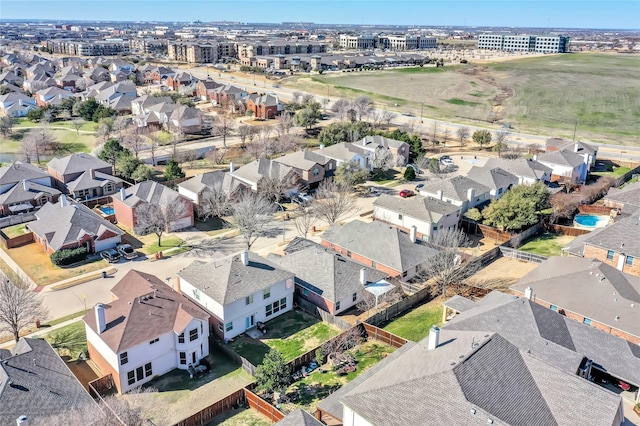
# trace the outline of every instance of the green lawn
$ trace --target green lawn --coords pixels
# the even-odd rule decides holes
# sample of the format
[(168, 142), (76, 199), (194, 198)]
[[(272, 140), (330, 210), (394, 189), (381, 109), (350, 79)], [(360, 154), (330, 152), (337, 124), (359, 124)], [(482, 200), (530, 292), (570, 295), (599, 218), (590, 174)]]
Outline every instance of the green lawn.
[(411, 341), (418, 341), (427, 336), (432, 325), (440, 325), (442, 318), (442, 303), (437, 300), (433, 300), (399, 317), (388, 324), (383, 328), (389, 332)]
[(150, 234), (155, 239), (150, 244), (146, 245), (142, 250), (144, 253), (149, 255), (161, 251), (166, 250), (170, 248), (176, 247), (180, 247), (184, 242), (183, 240), (177, 237), (165, 237), (161, 238), (161, 246), (159, 246), (157, 242), (157, 238), (155, 234)]
[(602, 172), (595, 172), (591, 173), (591, 175), (600, 176), (619, 177), (631, 171), (631, 168), (627, 167), (615, 167), (612, 171)]
[(561, 256), (561, 249), (571, 242), (575, 237), (549, 233), (534, 236), (532, 239), (527, 240), (527, 242), (517, 249), (520, 250), (545, 256)]
[(256, 366), (262, 363), (263, 358), (272, 347), (278, 350), (283, 354), (286, 361), (292, 360), (321, 344), (339, 333), (338, 329), (330, 325), (326, 324), (303, 312), (290, 311), (266, 323), (269, 332), (262, 336), (260, 340), (252, 339), (245, 335), (238, 336), (229, 344), (230, 348)]
[(13, 238), (18, 236), (23, 235), (29, 232), (26, 228), (26, 224), (22, 223), (24, 224), (20, 224), (4, 228), (2, 228), (2, 232), (9, 238)]
[(77, 359), (79, 352), (87, 350), (86, 334), (84, 321), (79, 320), (64, 327), (53, 330), (44, 337), (61, 356), (66, 355), (70, 356), (73, 359)]
[[(49, 131), (52, 135), (60, 144), (60, 150), (54, 154), (61, 157), (76, 152), (90, 152), (96, 145), (97, 138), (93, 135), (84, 133), (78, 134), (74, 130), (70, 130), (51, 128)], [(12, 133), (5, 138), (0, 137), (0, 148), (3, 153), (17, 153), (20, 151), (21, 141), (29, 129), (24, 128), (15, 128)], [(35, 161), (34, 157), (31, 161)]]
[(263, 415), (252, 409), (240, 409), (238, 410), (230, 410), (214, 418), (211, 422), (206, 424), (206, 426), (269, 426), (273, 423)]

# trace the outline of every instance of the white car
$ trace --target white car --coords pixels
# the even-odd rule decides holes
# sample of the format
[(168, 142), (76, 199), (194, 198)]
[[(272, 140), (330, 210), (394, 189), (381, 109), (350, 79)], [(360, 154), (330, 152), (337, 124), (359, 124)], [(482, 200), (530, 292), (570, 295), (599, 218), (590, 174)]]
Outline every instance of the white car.
[(132, 260), (138, 256), (138, 253), (133, 249), (131, 245), (127, 244), (123, 244), (117, 247), (117, 252), (124, 258), (128, 260)]

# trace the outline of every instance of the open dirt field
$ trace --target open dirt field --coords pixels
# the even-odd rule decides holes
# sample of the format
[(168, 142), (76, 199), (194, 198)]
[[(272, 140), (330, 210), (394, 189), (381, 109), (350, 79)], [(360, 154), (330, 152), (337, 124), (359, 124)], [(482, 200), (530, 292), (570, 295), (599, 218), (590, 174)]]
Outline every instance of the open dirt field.
[(467, 283), (480, 287), (508, 292), (508, 288), (531, 271), (540, 265), (536, 263), (530, 263), (507, 258), (501, 257), (466, 280)]
[(548, 55), (504, 61), (476, 61), (471, 58), (469, 64), (437, 68), (431, 67), (345, 73), (329, 73), (290, 80), (286, 85), (317, 93), (322, 96), (353, 98), (360, 95), (370, 95), (375, 102), (400, 113), (410, 111), (418, 117), (422, 109), (424, 117), (445, 119), (468, 124), (485, 124), (494, 119), (512, 124), (516, 131), (536, 133), (541, 132), (556, 136), (570, 138), (578, 119), (576, 137), (595, 141), (621, 144), (640, 145), (640, 133), (637, 122), (640, 117), (640, 82), (637, 77), (637, 71), (640, 67), (640, 55), (585, 54)]

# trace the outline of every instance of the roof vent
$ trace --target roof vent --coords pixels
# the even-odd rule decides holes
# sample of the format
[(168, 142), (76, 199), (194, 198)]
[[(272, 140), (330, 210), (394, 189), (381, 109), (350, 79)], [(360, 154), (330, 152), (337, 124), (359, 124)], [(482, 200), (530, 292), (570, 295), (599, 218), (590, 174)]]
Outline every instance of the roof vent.
[(618, 316), (616, 316), (615, 319), (617, 321), (621, 318)]
[(476, 414), (476, 410), (475, 408), (471, 408), (470, 411), (470, 412), (472, 415)]
[(493, 420), (490, 418), (487, 419), (487, 424), (493, 424)]

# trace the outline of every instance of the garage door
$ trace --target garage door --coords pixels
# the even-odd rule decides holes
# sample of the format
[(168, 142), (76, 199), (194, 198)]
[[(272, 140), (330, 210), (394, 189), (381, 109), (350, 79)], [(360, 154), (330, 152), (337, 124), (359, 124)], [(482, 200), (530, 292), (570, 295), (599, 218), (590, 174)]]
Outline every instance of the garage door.
[(98, 252), (105, 250), (109, 248), (112, 248), (121, 243), (121, 236), (116, 236), (118, 237), (114, 237), (103, 240), (96, 240), (95, 243), (95, 251)]

